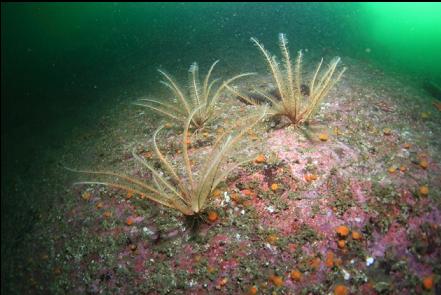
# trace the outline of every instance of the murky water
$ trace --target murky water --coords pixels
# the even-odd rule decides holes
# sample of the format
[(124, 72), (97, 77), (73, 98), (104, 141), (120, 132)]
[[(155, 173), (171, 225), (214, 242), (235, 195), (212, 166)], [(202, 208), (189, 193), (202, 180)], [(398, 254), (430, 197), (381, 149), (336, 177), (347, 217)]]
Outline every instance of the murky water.
[[(108, 251), (103, 240), (82, 246), (91, 249), (81, 258), (80, 244), (97, 228), (86, 222), (89, 232), (66, 243), (73, 235), (68, 226), (79, 227), (85, 219), (100, 220), (103, 212), (84, 214), (85, 207), (76, 205), (85, 192), (73, 189), (70, 182), (76, 178), (60, 167), (71, 164), (94, 170), (100, 165), (113, 169), (134, 169), (129, 150), (135, 146), (140, 153), (154, 152), (151, 146), (140, 147), (142, 142), (150, 144), (153, 132), (163, 118), (131, 104), (143, 96), (164, 101), (170, 94), (158, 81), (163, 78), (157, 69), (170, 73), (187, 90), (190, 64), (197, 61), (202, 78), (215, 60), (220, 60), (213, 72), (213, 78), (228, 78), (241, 73), (256, 72), (255, 76), (242, 78), (231, 84), (246, 92), (254, 87), (272, 91), (278, 86), (272, 78), (263, 54), (249, 38), (254, 37), (283, 63), (283, 54), (279, 48), (279, 33), (285, 33), (293, 64), (299, 50), (303, 51), (305, 83), (301, 86), (303, 96), (310, 96), (310, 78), (322, 56), (326, 66), (336, 56), (342, 58), (336, 73), (344, 67), (348, 70), (324, 100), (325, 110), (313, 121), (313, 134), (301, 135), (289, 129), (273, 130), (278, 120), (247, 135), (262, 141), (259, 152), (275, 158), (274, 163), (240, 172), (240, 179), (224, 183), (222, 195), (247, 194), (247, 190), (259, 190), (243, 182), (268, 182), (261, 192), (271, 203), (255, 200), (253, 212), (244, 205), (219, 210), (224, 221), (215, 229), (203, 228), (202, 244), (182, 238), (178, 244), (159, 250), (177, 255), (180, 250), (203, 259), (194, 263), (179, 256), (183, 265), (210, 275), (186, 278), (178, 265), (171, 274), (164, 270), (173, 266), (164, 258), (156, 269), (145, 266), (146, 273), (163, 273), (174, 278), (165, 290), (173, 293), (247, 293), (254, 284), (262, 295), (274, 290), (282, 294), (302, 290), (313, 291), (311, 284), (322, 284), (316, 293), (333, 291), (336, 284), (345, 285), (355, 294), (368, 289), (361, 274), (352, 269), (350, 281), (339, 275), (350, 255), (359, 249), (355, 237), (348, 242), (353, 248), (342, 254), (339, 247), (329, 247), (330, 230), (319, 218), (313, 223), (307, 206), (315, 206), (312, 215), (325, 214), (333, 226), (345, 224), (367, 236), (362, 255), (383, 257), (388, 244), (409, 243), (408, 249), (397, 249), (398, 255), (413, 251), (437, 261), (440, 253), (430, 248), (439, 245), (439, 193), (440, 189), (439, 142), (441, 82), (441, 5), (437, 3), (298, 3), (282, 4), (254, 3), (111, 3), (1, 4), (2, 69), (1, 105), (2, 113), (2, 290), (19, 293), (131, 293), (118, 284), (142, 281), (145, 262), (157, 258), (154, 247), (138, 245), (137, 255), (123, 250), (124, 238), (117, 235)], [(221, 104), (223, 113), (205, 132), (197, 133), (201, 156), (219, 129), (235, 128), (229, 123), (245, 110), (245, 105), (230, 94)], [(439, 269), (427, 260), (411, 256), (408, 268), (401, 272), (412, 284), (397, 283), (408, 293), (422, 291), (421, 283), (432, 274), (439, 280)], [(332, 269), (336, 283), (326, 285), (323, 272), (314, 274), (305, 257), (291, 249), (295, 243), (304, 246), (309, 256), (318, 255), (324, 262), (329, 249), (344, 262)], [(255, 265), (233, 250), (245, 235), (250, 240), (263, 227), (260, 238), (269, 252), (248, 252), (263, 255), (275, 266)], [(329, 184), (343, 191), (351, 190), (355, 201), (343, 198), (341, 202), (306, 204), (302, 194), (318, 201), (317, 195), (328, 193)], [(294, 239), (293, 224), (276, 227), (279, 221), (291, 221), (292, 213), (303, 223), (302, 233), (318, 243), (316, 247)], [(397, 188), (398, 199), (387, 187), (387, 200), (368, 201), (373, 180)], [(380, 271), (365, 274), (378, 292), (391, 287), (395, 278)], [(97, 258), (103, 252), (112, 257), (119, 254), (138, 257), (128, 261), (137, 266), (123, 274), (114, 268), (126, 261)], [(149, 227), (152, 212), (148, 210), (134, 219), (141, 232), (145, 228), (159, 236), (161, 224)], [(168, 283), (158, 276), (137, 291), (155, 294)], [(385, 221), (376, 219), (412, 194), (416, 198)], [(38, 256), (29, 261), (29, 244), (36, 235), (55, 242), (37, 244)], [(332, 146), (316, 146), (305, 140), (320, 133), (322, 143), (339, 136), (345, 134)], [(179, 215), (170, 214), (177, 221), (166, 226), (163, 235), (180, 236)], [(419, 225), (424, 233), (433, 235), (425, 245), (414, 246)], [(408, 213), (413, 203), (431, 208), (430, 215)], [(288, 277), (292, 267), (300, 268), (305, 277), (301, 284)], [(131, 205), (112, 212), (124, 225), (128, 210), (136, 210)], [(431, 201), (421, 205), (421, 187), (429, 185)], [(216, 235), (229, 231), (234, 218), (229, 209), (241, 216), (230, 232), (240, 237)], [(379, 269), (397, 268), (398, 262), (387, 256)], [(262, 221), (257, 230), (245, 217), (250, 211)], [(218, 261), (209, 260), (213, 257), (228, 256), (220, 268), (210, 271)], [(176, 134), (166, 130), (164, 145), (179, 139)], [(409, 170), (409, 179), (388, 179), (396, 170), (404, 175)], [(93, 276), (94, 266), (81, 268), (92, 260), (98, 261), (97, 271), (101, 276)], [(282, 264), (281, 258), (292, 254), (297, 263)], [(309, 232), (315, 226), (326, 234), (322, 239)], [(116, 221), (104, 226), (110, 232), (120, 225)], [(143, 238), (128, 236), (130, 247)], [(356, 214), (368, 214), (357, 227)], [(271, 238), (267, 247), (264, 240), (276, 233), (280, 243)], [(94, 209), (98, 191), (91, 191)], [(352, 183), (347, 169), (358, 175)], [(302, 211), (282, 211), (295, 205)], [(313, 182), (313, 187), (299, 185), (302, 181)], [(201, 250), (203, 244), (212, 246), (206, 253)], [(53, 231), (49, 230), (51, 222), (59, 222)], [(271, 189), (272, 183), (281, 186), (281, 190)], [(412, 148), (398, 149), (404, 144), (412, 144)], [(378, 159), (369, 163), (369, 157), (375, 154)], [(79, 268), (65, 266), (69, 260)], [(340, 211), (358, 208), (346, 215)], [(258, 152), (249, 146), (245, 153)], [(403, 183), (407, 185), (404, 192), (398, 190)], [(16, 283), (25, 278), (24, 288)], [(276, 208), (276, 217), (267, 214)], [(410, 228), (415, 231), (408, 235), (403, 234)], [(278, 203), (276, 191), (284, 201)], [(237, 224), (249, 229), (241, 232)], [(279, 276), (285, 278), (279, 287)], [(240, 272), (237, 265), (245, 266)]]

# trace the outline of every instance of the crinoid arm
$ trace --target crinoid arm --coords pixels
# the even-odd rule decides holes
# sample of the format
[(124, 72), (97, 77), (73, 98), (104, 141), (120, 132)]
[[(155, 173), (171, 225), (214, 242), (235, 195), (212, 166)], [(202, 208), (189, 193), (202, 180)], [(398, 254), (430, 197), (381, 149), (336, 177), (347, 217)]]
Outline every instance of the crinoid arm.
[[(145, 198), (167, 207), (177, 209), (186, 215), (191, 214), (186, 203), (187, 201), (182, 198), (173, 197), (170, 193), (162, 189), (158, 189), (139, 180), (133, 177), (108, 171), (98, 171), (78, 170), (65, 167), (68, 170), (74, 172), (86, 174), (93, 174), (102, 178), (105, 177), (110, 177), (111, 181), (83, 181), (75, 182), (74, 185), (102, 185), (134, 193), (138, 195), (142, 198)], [(175, 190), (175, 195), (179, 196), (176, 191)]]
[(134, 105), (145, 107), (157, 112), (170, 118), (177, 121), (182, 121), (182, 115), (180, 115), (181, 110), (176, 106), (174, 106), (171, 104), (164, 103), (156, 100), (146, 99), (140, 99), (138, 103), (134, 103)]
[(339, 57), (335, 57), (330, 63), (327, 68), (321, 76), (316, 86), (315, 81), (317, 74), (320, 69), (323, 59), (319, 64), (315, 73), (314, 74), (313, 79), (311, 83), (310, 94), (310, 101), (308, 105), (303, 112), (301, 118), (302, 122), (306, 122), (313, 116), (317, 109), (320, 103), (337, 82), (338, 83), (346, 70), (346, 66), (335, 76), (336, 69), (341, 60)]
[(266, 107), (261, 109), (258, 113), (244, 119), (242, 126), (238, 131), (227, 134), (221, 134), (220, 139), (216, 141), (212, 148), (211, 153), (205, 158), (205, 162), (200, 171), (195, 193), (195, 197), (193, 200), (194, 211), (196, 209), (199, 211), (203, 209), (208, 198), (212, 192), (227, 175), (240, 165), (250, 161), (249, 159), (233, 165), (222, 172), (220, 168), (226, 158), (230, 156), (230, 153), (247, 131), (254, 127), (257, 124), (266, 116), (267, 109)]

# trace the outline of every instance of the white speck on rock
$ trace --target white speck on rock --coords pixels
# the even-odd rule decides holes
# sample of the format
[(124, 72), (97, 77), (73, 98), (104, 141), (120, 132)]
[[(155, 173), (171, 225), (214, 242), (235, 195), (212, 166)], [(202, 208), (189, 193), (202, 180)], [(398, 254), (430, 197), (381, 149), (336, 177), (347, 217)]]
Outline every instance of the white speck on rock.
[(265, 247), (270, 250), (273, 251), (274, 251), (274, 250), (273, 246), (268, 243), (265, 243)]
[(193, 280), (192, 279), (189, 283), (189, 287), (192, 287), (196, 285), (196, 282)]
[(223, 199), (221, 205), (224, 206), (225, 206), (226, 203), (230, 203), (230, 197), (227, 192), (224, 192), (224, 201)]
[(372, 257), (367, 257), (366, 260), (366, 266), (368, 266), (368, 267), (374, 263), (374, 258)]
[(143, 227), (143, 230), (144, 234), (148, 235), (149, 236), (153, 235), (155, 233), (147, 227)]

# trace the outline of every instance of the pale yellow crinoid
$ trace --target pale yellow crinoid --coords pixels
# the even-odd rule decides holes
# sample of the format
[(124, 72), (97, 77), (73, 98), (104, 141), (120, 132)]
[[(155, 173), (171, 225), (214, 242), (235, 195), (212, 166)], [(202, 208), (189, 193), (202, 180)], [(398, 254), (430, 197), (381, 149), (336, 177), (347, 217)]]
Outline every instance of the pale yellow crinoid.
[[(303, 84), (302, 75), (302, 63), (303, 53), (299, 51), (294, 65), (292, 64), (288, 48), (287, 46), (288, 42), (285, 34), (279, 34), (279, 46), (282, 53), (283, 61), (282, 67), (274, 56), (271, 55), (260, 42), (253, 38), (250, 39), (260, 50), (264, 56), (268, 65), (275, 83), (277, 95), (263, 92), (255, 89), (254, 91), (264, 98), (272, 105), (268, 115), (287, 117), (294, 125), (302, 124), (310, 120), (320, 103), (336, 83), (339, 81), (346, 69), (344, 68), (336, 74), (336, 69), (340, 61), (339, 57), (333, 58), (327, 68), (321, 71), (323, 60), (322, 58), (311, 78), (309, 84)], [(258, 102), (249, 96), (241, 93), (231, 87), (227, 86), (228, 89), (245, 101), (251, 104), (258, 104)], [(303, 89), (308, 89), (307, 94)]]
[(171, 76), (162, 70), (158, 70), (166, 80), (160, 82), (171, 90), (174, 97), (172, 101), (168, 102), (152, 99), (140, 99), (136, 105), (143, 106), (151, 109), (156, 112), (181, 123), (185, 123), (192, 112), (197, 109), (191, 120), (191, 124), (196, 128), (200, 128), (209, 121), (217, 116), (215, 108), (220, 97), (231, 83), (237, 79), (247, 76), (252, 75), (252, 73), (245, 73), (237, 75), (225, 81), (221, 82), (217, 79), (210, 80), (211, 75), (214, 68), (219, 61), (219, 59), (212, 64), (205, 77), (202, 84), (199, 77), (199, 68), (197, 63), (193, 63), (190, 67), (189, 72), (189, 91), (184, 91)]
[(236, 163), (225, 164), (232, 155), (231, 152), (242, 136), (266, 116), (266, 109), (244, 118), (237, 130), (222, 133), (211, 148), (210, 152), (203, 157), (203, 162), (195, 167), (190, 159), (188, 149), (189, 127), (194, 115), (199, 111), (200, 105), (190, 115), (184, 125), (184, 131), (182, 135), (182, 141), (181, 160), (174, 164), (159, 150), (156, 139), (157, 135), (164, 126), (158, 127), (153, 136), (153, 143), (156, 156), (160, 163), (161, 168), (156, 168), (133, 151), (133, 157), (145, 168), (150, 172), (152, 180), (147, 184), (143, 180), (127, 175), (106, 171), (84, 171), (69, 169), (70, 171), (92, 174), (102, 177), (110, 178), (110, 181), (82, 181), (75, 184), (92, 184), (103, 185), (127, 191), (165, 206), (179, 211), (188, 216), (196, 215), (203, 212), (212, 193), (216, 188), (229, 174), (232, 170), (253, 159), (249, 159)]

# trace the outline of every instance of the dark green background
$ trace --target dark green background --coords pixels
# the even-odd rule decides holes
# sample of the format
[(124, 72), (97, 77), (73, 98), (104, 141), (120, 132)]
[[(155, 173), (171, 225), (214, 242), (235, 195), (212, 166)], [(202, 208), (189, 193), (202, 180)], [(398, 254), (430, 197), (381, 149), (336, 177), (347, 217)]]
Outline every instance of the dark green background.
[[(363, 59), (371, 59), (375, 62), (414, 75), (416, 80), (427, 78), (434, 80), (440, 77), (441, 26), (441, 4), (394, 3), (390, 4), (310, 3), (273, 4), (261, 3), (170, 3), (136, 3), (122, 4), (114, 3), (76, 4), (60, 3), (56, 4), (2, 4), (2, 161), (9, 163), (8, 172), (25, 164), (12, 165), (12, 160), (29, 161), (23, 157), (33, 154), (30, 146), (45, 144), (56, 145), (59, 138), (69, 134), (69, 128), (88, 118), (87, 113), (95, 115), (101, 103), (112, 104), (109, 100), (97, 102), (109, 87), (122, 89), (126, 84), (129, 97), (131, 83), (143, 81), (143, 90), (148, 91), (158, 85), (155, 69), (161, 65), (173, 72), (187, 68), (192, 61), (196, 60), (205, 65), (218, 58), (228, 61), (232, 54), (239, 56), (259, 54), (248, 41), (251, 36), (257, 37), (271, 48), (277, 45), (277, 33), (286, 32), (293, 48), (306, 48), (327, 54), (331, 53)], [(84, 119), (76, 120), (80, 116)]]

